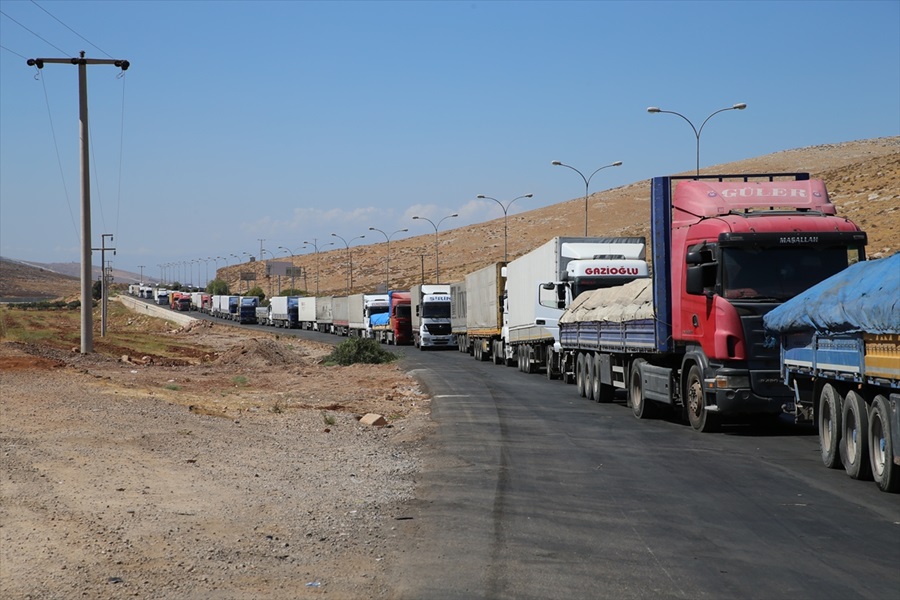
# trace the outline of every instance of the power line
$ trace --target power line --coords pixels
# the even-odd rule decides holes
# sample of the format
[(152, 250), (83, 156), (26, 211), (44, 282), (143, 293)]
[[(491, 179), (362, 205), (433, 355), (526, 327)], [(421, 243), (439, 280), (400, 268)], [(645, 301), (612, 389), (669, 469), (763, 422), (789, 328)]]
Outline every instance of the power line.
[(54, 15), (38, 4), (33, 0), (31, 0), (32, 3), (70, 31), (102, 53), (106, 55), (107, 57), (112, 58), (109, 54), (88, 40), (83, 36), (63, 22)]
[(6, 51), (11, 53), (23, 59), (27, 60), (27, 57), (24, 56), (10, 49), (5, 47), (5, 46), (0, 45), (0, 49), (6, 50)]
[(38, 34), (26, 27), (4, 12), (0, 10), (0, 15), (2, 15), (9, 19), (33, 35), (39, 39), (43, 41), (57, 50), (61, 53), (66, 55), (71, 56), (70, 54), (61, 49)]
[(76, 241), (80, 240), (80, 235), (73, 213), (65, 180), (65, 176), (62, 164), (57, 140), (53, 123), (52, 114), (44, 78), (41, 75), (40, 79), (42, 83), (51, 131), (63, 188), (65, 198), (67, 206), (73, 226)]

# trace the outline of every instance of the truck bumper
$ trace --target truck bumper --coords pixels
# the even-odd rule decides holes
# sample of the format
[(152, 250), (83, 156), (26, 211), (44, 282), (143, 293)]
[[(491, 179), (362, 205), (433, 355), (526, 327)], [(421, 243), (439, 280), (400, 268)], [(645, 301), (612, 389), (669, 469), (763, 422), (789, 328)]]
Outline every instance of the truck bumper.
[(420, 345), (423, 347), (446, 347), (455, 346), (455, 341), (453, 336), (423, 336), (420, 340)]
[(783, 412), (783, 406), (787, 403), (793, 403), (793, 397), (767, 397), (759, 396), (749, 389), (716, 389), (715, 396), (716, 413), (727, 415), (752, 414), (779, 414)]

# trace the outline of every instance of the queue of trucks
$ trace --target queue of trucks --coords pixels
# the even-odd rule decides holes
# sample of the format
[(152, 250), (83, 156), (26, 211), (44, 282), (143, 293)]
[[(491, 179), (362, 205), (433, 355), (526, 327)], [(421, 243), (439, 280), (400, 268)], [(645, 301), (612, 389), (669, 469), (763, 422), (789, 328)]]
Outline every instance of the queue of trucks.
[[(650, 181), (650, 244), (642, 237), (556, 237), (511, 261), (489, 264), (448, 285), (422, 284), (384, 294), (272, 298), (246, 321), (240, 316), (243, 297), (212, 296), (210, 314), (247, 322), (371, 338), (388, 345), (412, 344), (421, 349), (454, 347), (477, 358), (573, 384), (580, 396), (604, 403), (621, 397), (638, 420), (673, 414), (699, 432), (712, 432), (731, 421), (772, 422), (786, 415), (818, 426), (823, 462), (830, 467), (843, 466), (852, 478), (874, 478), (883, 491), (900, 492), (900, 290), (900, 257), (866, 262), (866, 234), (850, 220), (837, 215), (823, 182), (803, 172), (656, 177)], [(857, 293), (875, 284), (883, 286), (866, 294), (867, 301), (848, 311)], [(821, 313), (838, 313), (838, 320), (823, 320)], [(850, 291), (844, 296), (833, 294), (835, 287)], [(819, 294), (814, 302), (805, 292)]]

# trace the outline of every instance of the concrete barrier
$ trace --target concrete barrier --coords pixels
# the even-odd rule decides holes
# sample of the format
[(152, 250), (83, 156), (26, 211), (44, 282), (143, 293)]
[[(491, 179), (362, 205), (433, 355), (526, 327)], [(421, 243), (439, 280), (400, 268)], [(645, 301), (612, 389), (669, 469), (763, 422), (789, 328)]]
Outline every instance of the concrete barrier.
[(175, 311), (160, 305), (151, 304), (129, 296), (123, 295), (119, 295), (112, 298), (123, 303), (126, 307), (135, 312), (171, 321), (181, 326), (186, 326), (197, 320), (188, 314)]

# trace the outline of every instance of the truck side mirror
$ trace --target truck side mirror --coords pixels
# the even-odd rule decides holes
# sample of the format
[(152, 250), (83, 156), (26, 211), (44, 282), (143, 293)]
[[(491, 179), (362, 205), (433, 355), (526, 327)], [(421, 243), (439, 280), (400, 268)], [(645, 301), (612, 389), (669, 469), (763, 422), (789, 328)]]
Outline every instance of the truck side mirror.
[(686, 283), (685, 290), (688, 295), (705, 295), (711, 298), (715, 285), (716, 263), (693, 264), (689, 264), (686, 270)]

